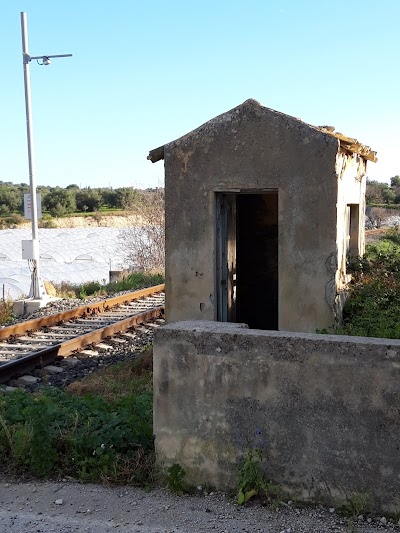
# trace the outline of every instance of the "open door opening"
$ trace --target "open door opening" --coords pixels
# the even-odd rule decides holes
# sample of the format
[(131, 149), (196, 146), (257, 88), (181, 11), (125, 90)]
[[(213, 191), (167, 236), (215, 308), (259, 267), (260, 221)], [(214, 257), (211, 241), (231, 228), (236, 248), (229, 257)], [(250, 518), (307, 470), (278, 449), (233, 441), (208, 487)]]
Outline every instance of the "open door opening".
[(271, 192), (258, 194), (237, 193), (220, 193), (216, 195), (217, 275), (217, 321), (246, 322), (250, 328), (278, 330), (278, 191)]

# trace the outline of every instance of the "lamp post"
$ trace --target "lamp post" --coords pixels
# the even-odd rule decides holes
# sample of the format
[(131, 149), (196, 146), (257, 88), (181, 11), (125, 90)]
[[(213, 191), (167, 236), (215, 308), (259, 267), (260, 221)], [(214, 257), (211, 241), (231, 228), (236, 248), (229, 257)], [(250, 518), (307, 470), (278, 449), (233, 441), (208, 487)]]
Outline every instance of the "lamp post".
[(30, 195), (32, 226), (32, 238), (31, 245), (26, 253), (26, 258), (31, 261), (32, 269), (31, 286), (28, 298), (39, 299), (46, 298), (47, 294), (42, 280), (40, 275), (39, 258), (38, 219), (36, 189), (34, 159), (34, 153), (32, 127), (31, 104), (30, 67), (30, 60), (35, 59), (42, 65), (49, 65), (52, 58), (71, 57), (73, 54), (33, 56), (29, 56), (28, 43), (27, 16), (25, 12), (21, 12), (21, 22), (22, 44), (24, 79), (27, 137), (28, 155)]

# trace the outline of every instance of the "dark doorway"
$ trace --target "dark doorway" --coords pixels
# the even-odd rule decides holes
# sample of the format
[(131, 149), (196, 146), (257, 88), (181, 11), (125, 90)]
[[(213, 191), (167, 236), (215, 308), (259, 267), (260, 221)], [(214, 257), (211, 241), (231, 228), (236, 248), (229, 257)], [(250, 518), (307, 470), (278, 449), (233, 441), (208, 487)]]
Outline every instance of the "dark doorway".
[(249, 194), (221, 193), (217, 196), (217, 319), (222, 321), (241, 322), (247, 323), (250, 328), (278, 330), (278, 193), (274, 191), (260, 194)]

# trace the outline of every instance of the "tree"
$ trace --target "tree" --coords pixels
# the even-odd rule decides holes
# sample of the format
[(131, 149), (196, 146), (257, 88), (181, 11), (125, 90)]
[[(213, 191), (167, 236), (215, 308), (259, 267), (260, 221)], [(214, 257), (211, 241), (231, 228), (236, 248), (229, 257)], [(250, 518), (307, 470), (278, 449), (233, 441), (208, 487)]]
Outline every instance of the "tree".
[(382, 195), (383, 203), (388, 204), (394, 203), (395, 201), (396, 193), (392, 189), (387, 186), (386, 187), (382, 189)]
[(121, 252), (127, 262), (131, 265), (133, 269), (141, 271), (163, 271), (165, 266), (165, 219), (164, 215), (165, 203), (164, 189), (160, 188), (152, 192), (138, 192), (138, 199), (130, 211), (131, 227), (121, 231), (119, 237), (121, 241)]
[(367, 205), (369, 205), (375, 203), (381, 203), (382, 197), (381, 199), (382, 184), (376, 181), (369, 181), (368, 179), (366, 186), (366, 201)]
[(84, 188), (76, 191), (76, 205), (78, 210), (83, 212), (87, 211), (92, 212), (98, 211), (103, 203), (103, 199), (101, 194), (98, 189)]
[(367, 181), (366, 190), (366, 199), (367, 205), (376, 204), (391, 204), (395, 202), (395, 196), (400, 193), (397, 190), (399, 187), (395, 185), (396, 181), (393, 177), (391, 179), (392, 186), (391, 187), (386, 183), (375, 181)]
[(51, 216), (61, 216), (76, 211), (76, 205), (75, 198), (74, 194), (70, 191), (62, 188), (57, 187), (50, 190), (48, 194), (44, 197), (43, 202), (43, 207), (50, 212)]
[(16, 186), (12, 185), (7, 185), (3, 184), (5, 185), (0, 185), (0, 214), (4, 215), (16, 211), (21, 212), (22, 208), (22, 196), (19, 190)]
[(126, 209), (131, 209), (134, 205), (137, 200), (139, 195), (137, 190), (131, 187), (126, 187), (124, 188), (120, 188), (115, 191), (116, 195), (115, 200), (115, 207)]
[(394, 189), (400, 186), (400, 176), (398, 175), (395, 176), (390, 178), (390, 184), (391, 188), (395, 188)]
[(117, 207), (116, 206), (116, 190), (115, 190), (111, 188), (103, 188), (101, 189), (101, 193), (103, 200), (103, 204), (111, 208)]

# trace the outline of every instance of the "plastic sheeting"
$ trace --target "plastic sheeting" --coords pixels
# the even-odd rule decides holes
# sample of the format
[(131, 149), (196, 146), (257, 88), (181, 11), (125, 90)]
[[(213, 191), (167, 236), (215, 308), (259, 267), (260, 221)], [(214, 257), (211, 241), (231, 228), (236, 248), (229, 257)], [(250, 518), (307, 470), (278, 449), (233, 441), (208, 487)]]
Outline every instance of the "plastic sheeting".
[[(121, 240), (117, 238), (121, 230), (116, 228), (79, 228), (77, 229), (39, 229), (39, 239), (40, 265), (42, 278), (55, 283), (68, 282), (74, 284), (81, 284), (89, 281), (108, 282), (109, 269), (116, 270), (124, 267), (120, 254)], [(17, 229), (13, 230), (0, 230), (0, 298), (4, 288), (5, 296), (16, 299), (28, 294), (30, 286), (30, 273), (28, 261), (22, 259), (22, 250), (21, 241), (31, 239), (31, 231), (27, 229)]]

